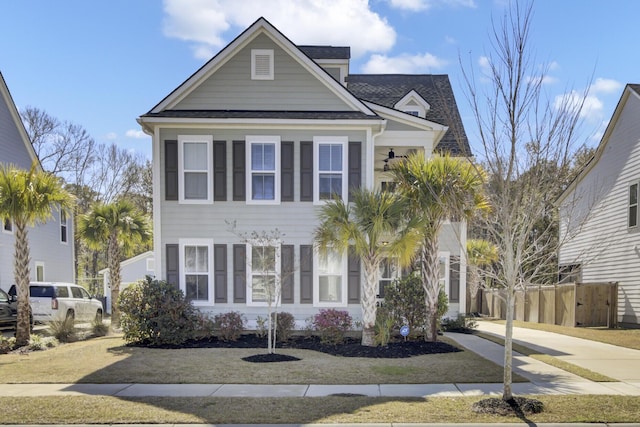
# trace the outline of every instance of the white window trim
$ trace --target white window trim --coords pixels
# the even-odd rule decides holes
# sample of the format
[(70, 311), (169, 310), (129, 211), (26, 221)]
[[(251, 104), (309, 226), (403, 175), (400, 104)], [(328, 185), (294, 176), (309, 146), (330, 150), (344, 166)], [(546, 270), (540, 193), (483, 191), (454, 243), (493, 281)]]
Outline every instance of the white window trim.
[(185, 247), (190, 246), (207, 246), (208, 248), (207, 256), (208, 260), (208, 300), (192, 300), (193, 306), (210, 306), (214, 305), (214, 292), (215, 288), (214, 279), (213, 251), (214, 245), (213, 239), (179, 239), (179, 270), (180, 268), (179, 287), (186, 296), (186, 281), (185, 277), (187, 273), (185, 266)]
[[(275, 272), (276, 286), (281, 286), (281, 274), (281, 242), (269, 245), (265, 245), (260, 242), (253, 241), (247, 243), (246, 256), (246, 270), (247, 274), (246, 279), (246, 284), (247, 288), (246, 293), (247, 294), (246, 301), (247, 306), (262, 307), (268, 307), (268, 302), (264, 301), (254, 302), (252, 299), (252, 285), (253, 269), (252, 250), (253, 246), (270, 246), (276, 248), (275, 263)], [(280, 294), (276, 300), (272, 303), (272, 307), (276, 307), (280, 305), (281, 299), (281, 291)]]
[(326, 203), (327, 200), (320, 200), (319, 189), (320, 186), (319, 181), (320, 170), (319, 172), (319, 146), (325, 144), (338, 144), (342, 145), (342, 181), (341, 198), (346, 201), (348, 193), (348, 175), (347, 171), (348, 165), (348, 153), (347, 149), (348, 145), (348, 137), (344, 136), (315, 136), (313, 139), (313, 191), (314, 205), (320, 205)]
[[(271, 49), (251, 49), (251, 80), (274, 80), (274, 51)], [(258, 74), (256, 69), (258, 56), (269, 56), (269, 70), (268, 74)]]
[[(449, 296), (450, 286), (450, 252), (439, 252), (438, 255), (439, 262), (443, 257), (445, 260), (444, 282), (443, 289), (447, 297), (447, 301), (451, 297)], [(438, 272), (441, 273), (443, 272)]]
[[(178, 181), (179, 203), (184, 204), (213, 204), (213, 157), (212, 155), (213, 135), (178, 135)], [(186, 171), (184, 169), (184, 143), (207, 143), (207, 199), (185, 199), (185, 191), (184, 187), (185, 183), (184, 175)]]
[(316, 251), (314, 251), (313, 267), (314, 271), (313, 278), (313, 306), (322, 308), (335, 307), (348, 307), (347, 301), (348, 301), (347, 295), (348, 291), (348, 262), (346, 252), (342, 256), (341, 280), (342, 288), (341, 294), (342, 296), (342, 300), (337, 302), (321, 302), (320, 300), (319, 277), (320, 279), (319, 268), (320, 254)]
[(155, 259), (153, 258), (150, 258), (146, 259), (146, 268), (147, 272), (150, 272), (155, 273)]
[[(631, 230), (636, 230), (640, 225), (640, 180), (630, 182), (627, 188), (626, 218), (627, 228)], [(636, 209), (636, 224), (633, 226), (629, 225), (630, 215), (632, 206), (631, 203), (631, 197), (630, 190), (633, 185), (637, 185), (636, 193), (637, 201), (635, 205)]]
[[(60, 210), (59, 215), (60, 223), (60, 227), (59, 240), (62, 245), (68, 245), (69, 243), (69, 216), (62, 210)], [(62, 241), (62, 227), (65, 227), (66, 235), (66, 241)], [(63, 215), (65, 220), (63, 221)]]
[[(275, 205), (279, 205), (281, 201), (281, 146), (281, 140), (280, 136), (275, 136), (271, 135), (267, 136), (253, 135), (248, 135), (246, 138), (246, 143), (247, 147), (245, 151), (246, 163), (246, 181), (247, 191), (246, 204)], [(251, 147), (252, 144), (275, 144), (275, 150), (274, 191), (274, 200), (252, 200), (252, 175), (254, 171), (251, 169), (252, 161), (251, 156), (252, 152)]]
[[(35, 270), (34, 268), (35, 274), (35, 281), (39, 281), (42, 282), (46, 281), (46, 275), (45, 262), (41, 261), (35, 261)], [(42, 267), (42, 278), (38, 278), (38, 276), (37, 272), (39, 267)]]

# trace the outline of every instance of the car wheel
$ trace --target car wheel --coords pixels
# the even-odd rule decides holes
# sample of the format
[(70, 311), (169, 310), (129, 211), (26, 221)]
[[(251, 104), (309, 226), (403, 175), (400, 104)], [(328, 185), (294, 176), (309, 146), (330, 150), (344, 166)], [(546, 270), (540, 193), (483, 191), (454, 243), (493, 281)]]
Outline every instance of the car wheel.
[(66, 320), (69, 320), (74, 321), (75, 319), (75, 314), (73, 310), (68, 310), (66, 316)]
[(102, 323), (103, 319), (103, 315), (102, 310), (97, 310), (95, 318), (95, 322), (98, 323)]

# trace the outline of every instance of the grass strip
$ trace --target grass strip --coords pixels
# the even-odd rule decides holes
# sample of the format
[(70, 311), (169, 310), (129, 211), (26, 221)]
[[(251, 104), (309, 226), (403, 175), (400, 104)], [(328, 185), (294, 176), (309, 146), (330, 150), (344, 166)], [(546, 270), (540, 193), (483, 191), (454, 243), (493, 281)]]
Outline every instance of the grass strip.
[[(178, 398), (174, 397), (122, 398), (102, 396), (50, 396), (46, 397), (0, 397), (0, 407), (4, 408), (0, 424), (144, 424), (154, 423), (257, 424), (336, 423), (379, 423), (383, 422), (406, 423), (471, 423), (522, 422), (519, 418), (477, 414), (471, 410), (471, 405), (484, 397), (386, 398), (356, 397), (282, 398)], [(640, 398), (629, 396), (550, 396), (534, 396), (544, 403), (545, 409), (542, 413), (530, 416), (526, 421), (532, 423), (629, 423), (640, 421)]]
[[(617, 382), (617, 380), (601, 374), (562, 360), (550, 355), (544, 354), (517, 343), (513, 341), (512, 345), (512, 349), (516, 352), (555, 367), (576, 375), (594, 382)], [(504, 339), (495, 335), (483, 332), (475, 331), (474, 335), (478, 336), (498, 344), (504, 346)]]

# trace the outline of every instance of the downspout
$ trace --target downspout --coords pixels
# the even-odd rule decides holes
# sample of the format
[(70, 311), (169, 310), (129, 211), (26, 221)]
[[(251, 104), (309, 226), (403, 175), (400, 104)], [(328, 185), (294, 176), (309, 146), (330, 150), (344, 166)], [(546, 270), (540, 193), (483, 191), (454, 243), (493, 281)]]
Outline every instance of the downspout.
[(372, 134), (370, 138), (371, 139), (371, 143), (367, 151), (367, 157), (372, 160), (367, 164), (372, 165), (366, 169), (365, 184), (365, 188), (374, 188), (375, 160), (375, 142), (376, 138), (385, 132), (386, 128), (387, 120), (382, 118), (379, 132)]

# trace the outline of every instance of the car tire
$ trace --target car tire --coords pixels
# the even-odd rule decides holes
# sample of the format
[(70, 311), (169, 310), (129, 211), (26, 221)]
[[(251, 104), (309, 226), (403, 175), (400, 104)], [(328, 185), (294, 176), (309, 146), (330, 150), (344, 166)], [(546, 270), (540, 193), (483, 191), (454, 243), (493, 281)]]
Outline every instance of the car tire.
[(66, 320), (70, 320), (75, 321), (75, 312), (72, 310), (68, 310), (66, 316)]
[(102, 323), (103, 319), (103, 315), (102, 310), (97, 310), (95, 318), (95, 322), (98, 323)]

